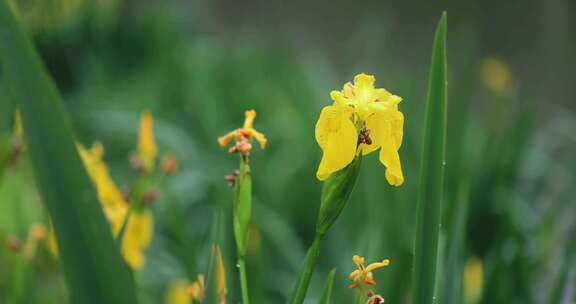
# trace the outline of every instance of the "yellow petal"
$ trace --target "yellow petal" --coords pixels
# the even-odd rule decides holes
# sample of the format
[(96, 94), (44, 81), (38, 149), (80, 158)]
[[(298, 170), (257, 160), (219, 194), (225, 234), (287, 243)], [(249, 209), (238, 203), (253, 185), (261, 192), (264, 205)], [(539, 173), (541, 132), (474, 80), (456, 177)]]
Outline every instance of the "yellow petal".
[(355, 96), (361, 99), (368, 99), (373, 94), (374, 88), (375, 77), (373, 75), (369, 75), (362, 73), (354, 76), (354, 88)]
[(364, 265), (365, 261), (364, 257), (358, 256), (359, 255), (354, 255), (352, 258), (353, 262), (354, 262), (358, 269), (363, 270), (364, 270)]
[(217, 140), (220, 146), (223, 147), (227, 146), (235, 137), (236, 133), (236, 130), (234, 130), (218, 138)]
[(347, 82), (343, 87), (342, 93), (343, 91), (344, 97), (350, 99), (354, 97), (354, 87), (352, 83), (351, 82)]
[(253, 129), (250, 130), (251, 136), (252, 136), (257, 140), (263, 150), (264, 149), (267, 147), (267, 140), (264, 134), (263, 134)]
[(153, 119), (152, 114), (148, 111), (144, 111), (141, 115), (139, 132), (138, 139), (138, 152), (144, 163), (144, 167), (147, 171), (152, 169), (154, 165), (154, 161), (156, 156), (156, 146), (154, 138), (153, 127)]
[(352, 271), (349, 276), (349, 280), (354, 281), (359, 277), (361, 276), (362, 272), (361, 270), (357, 269), (353, 271)]
[(395, 144), (390, 136), (383, 144), (380, 153), (380, 160), (386, 168), (385, 175), (387, 180), (389, 184), (395, 186), (399, 186), (403, 184), (404, 180), (403, 174), (400, 161), (399, 154), (395, 148)]
[(373, 271), (373, 270), (388, 266), (390, 263), (391, 262), (387, 259), (385, 259), (381, 262), (377, 262), (369, 264), (366, 268), (366, 271), (369, 272)]
[(357, 132), (354, 125), (350, 119), (350, 113), (346, 107), (336, 106), (325, 106), (322, 110), (316, 126), (315, 133), (316, 139), (323, 151), (323, 156), (317, 171), (317, 179), (324, 180), (332, 173), (344, 168), (354, 159), (355, 155), (357, 140)]
[(245, 119), (243, 127), (245, 129), (252, 129), (253, 127), (253, 123), (256, 116), (256, 111), (254, 110), (248, 110), (246, 111), (245, 112)]
[(148, 246), (152, 238), (153, 226), (153, 219), (150, 211), (146, 210), (132, 212), (129, 218), (124, 236), (122, 246), (122, 252), (126, 261), (133, 269), (138, 270), (143, 266), (145, 259), (143, 252)]
[(191, 297), (188, 291), (188, 285), (186, 281), (182, 280), (178, 280), (170, 284), (167, 290), (165, 297), (165, 304), (190, 304)]
[(370, 137), (372, 140), (372, 145), (363, 145), (362, 150), (363, 154), (367, 154), (380, 147), (380, 161), (386, 166), (386, 178), (391, 185), (400, 186), (404, 180), (398, 150), (401, 144), (403, 136), (403, 129), (404, 117), (402, 113), (396, 110), (389, 110), (385, 111), (378, 111), (366, 119), (366, 126), (370, 131)]

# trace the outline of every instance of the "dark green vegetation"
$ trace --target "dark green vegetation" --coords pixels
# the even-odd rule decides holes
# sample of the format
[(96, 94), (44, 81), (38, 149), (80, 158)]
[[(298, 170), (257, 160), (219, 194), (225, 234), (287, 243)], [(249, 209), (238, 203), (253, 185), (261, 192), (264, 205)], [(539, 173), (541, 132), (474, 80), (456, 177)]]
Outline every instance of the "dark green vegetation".
[[(314, 141), (314, 125), (322, 107), (330, 102), (328, 93), (361, 72), (375, 75), (377, 85), (405, 98), (399, 107), (406, 117), (404, 141), (400, 153), (406, 181), (400, 189), (388, 186), (376, 154), (367, 155), (351, 200), (322, 242), (321, 252), (307, 297), (315, 303), (321, 299), (330, 268), (337, 267), (332, 289), (332, 303), (354, 299), (352, 290), (346, 289), (352, 254), (364, 255), (369, 262), (389, 257), (391, 265), (374, 273), (378, 290), (389, 303), (404, 303), (411, 290), (417, 195), (424, 130), (426, 94), (431, 44), (440, 11), (448, 10), (449, 98), (444, 196), (440, 244), (437, 297), (441, 303), (461, 303), (458, 293), (463, 263), (473, 255), (484, 261), (484, 289), (481, 303), (558, 303), (574, 274), (574, 239), (576, 216), (576, 168), (575, 149), (576, 117), (571, 84), (575, 82), (573, 69), (576, 46), (574, 4), (569, 1), (455, 2), (444, 7), (434, 7), (427, 1), (410, 1), (400, 4), (333, 2), (332, 7), (270, 2), (239, 7), (235, 2), (157, 2), (118, 0), (105, 7), (84, 4), (64, 15), (43, 19), (49, 26), (23, 11), (22, 16), (62, 96), (78, 141), (86, 145), (102, 140), (113, 179), (121, 186), (136, 177), (126, 158), (135, 150), (139, 112), (146, 108), (154, 113), (158, 149), (175, 151), (181, 171), (162, 186), (160, 199), (152, 206), (156, 221), (155, 233), (144, 270), (134, 275), (141, 303), (160, 303), (167, 284), (178, 277), (193, 280), (199, 272), (207, 273), (212, 241), (220, 240), (226, 265), (231, 303), (240, 299), (231, 214), (233, 192), (222, 178), (237, 167), (237, 157), (218, 147), (216, 138), (240, 124), (245, 109), (255, 108), (259, 114), (254, 125), (269, 138), (269, 149), (254, 148), (251, 158), (254, 197), (252, 221), (254, 225), (247, 248), (248, 279), (252, 303), (283, 303), (290, 294), (308, 247), (312, 242), (322, 184), (314, 178), (321, 151)], [(30, 223), (48, 221), (32, 175), (33, 154), (30, 150), (13, 166), (0, 166), (0, 241), (3, 245), (12, 235), (24, 240)], [(60, 264), (55, 263), (45, 248), (39, 248), (38, 263), (17, 262), (18, 257), (4, 247), (0, 248), (0, 300), (19, 290), (34, 303), (61, 303), (66, 296)], [(503, 90), (492, 89), (482, 77), (482, 62), (493, 55), (508, 64), (513, 82)], [(8, 96), (7, 76), (0, 74), (0, 159), (11, 133), (13, 101)]]

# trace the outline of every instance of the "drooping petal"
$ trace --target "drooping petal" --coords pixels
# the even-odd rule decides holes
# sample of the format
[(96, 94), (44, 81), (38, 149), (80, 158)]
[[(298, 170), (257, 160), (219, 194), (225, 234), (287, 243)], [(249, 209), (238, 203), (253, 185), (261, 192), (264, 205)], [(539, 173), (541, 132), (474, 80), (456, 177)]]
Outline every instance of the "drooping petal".
[(315, 131), (316, 139), (323, 151), (323, 156), (317, 171), (317, 179), (324, 180), (332, 173), (344, 168), (354, 159), (355, 155), (357, 140), (357, 132), (355, 127), (350, 118), (350, 113), (347, 107), (343, 107), (334, 105), (336, 106), (328, 106), (324, 107), (317, 122)]
[(235, 137), (236, 133), (236, 130), (234, 130), (218, 138), (217, 140), (220, 146), (223, 147), (227, 146)]
[(391, 262), (387, 259), (385, 259), (381, 262), (377, 262), (369, 264), (366, 268), (366, 271), (370, 272), (376, 269), (377, 269), (388, 266), (390, 263)]
[(369, 153), (380, 147), (380, 160), (386, 168), (386, 178), (391, 185), (398, 186), (402, 184), (404, 180), (398, 150), (402, 142), (404, 117), (402, 113), (396, 110), (388, 110), (384, 111), (379, 111), (375, 113), (366, 120), (366, 126), (370, 131), (370, 136), (372, 140), (372, 145), (367, 145), (362, 147), (363, 154)]
[(393, 137), (387, 137), (383, 143), (380, 152), (380, 160), (386, 168), (385, 176), (389, 184), (395, 186), (399, 186), (403, 184), (404, 180), (403, 174), (400, 161), (399, 155), (396, 148), (396, 144)]
[(260, 145), (261, 148), (264, 149), (267, 147), (267, 140), (264, 134), (263, 134), (259, 132), (254, 129), (253, 129), (251, 130), (250, 131), (252, 136), (257, 140)]

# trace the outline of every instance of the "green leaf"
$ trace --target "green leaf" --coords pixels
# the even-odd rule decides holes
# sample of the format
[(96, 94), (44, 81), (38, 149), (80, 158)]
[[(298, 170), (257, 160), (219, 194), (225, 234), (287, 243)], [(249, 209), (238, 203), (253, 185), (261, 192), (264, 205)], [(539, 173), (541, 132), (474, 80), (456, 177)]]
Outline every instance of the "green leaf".
[(45, 205), (52, 219), (59, 248), (59, 254), (72, 303), (99, 303), (117, 304), (137, 303), (132, 278), (122, 260), (96, 197), (96, 193), (85, 172), (75, 146), (73, 133), (59, 94), (47, 73), (31, 43), (5, 0), (0, 0), (0, 60), (3, 70), (3, 74), (11, 94), (21, 110), (28, 152), (33, 166), (35, 178)]
[(438, 242), (442, 205), (445, 153), (447, 90), (446, 30), (446, 13), (444, 12), (437, 27), (434, 42), (429, 77), (423, 145), (418, 195), (417, 226), (415, 242), (414, 266), (413, 303), (425, 304), (434, 302), (435, 280), (438, 251)]
[(319, 304), (328, 304), (331, 302), (330, 300), (332, 292), (333, 283), (336, 271), (336, 268), (333, 268), (329, 273), (327, 277), (322, 296), (319, 302)]

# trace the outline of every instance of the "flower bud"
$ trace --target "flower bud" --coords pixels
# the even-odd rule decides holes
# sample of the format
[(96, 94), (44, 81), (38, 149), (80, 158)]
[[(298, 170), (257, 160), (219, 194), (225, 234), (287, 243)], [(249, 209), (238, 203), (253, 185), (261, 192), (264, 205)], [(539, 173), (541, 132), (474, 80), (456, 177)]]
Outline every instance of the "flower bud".
[(325, 235), (327, 232), (338, 217), (348, 201), (356, 183), (357, 178), (360, 171), (361, 163), (361, 155), (355, 158), (348, 166), (341, 170), (333, 173), (324, 182), (321, 197), (321, 204), (317, 223), (316, 230), (319, 235)]

